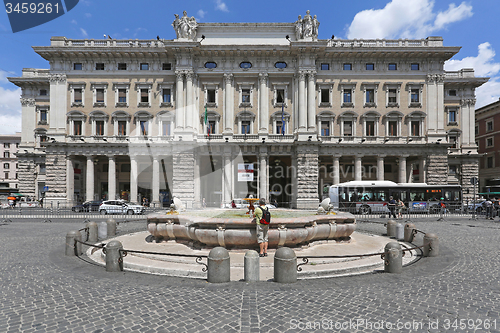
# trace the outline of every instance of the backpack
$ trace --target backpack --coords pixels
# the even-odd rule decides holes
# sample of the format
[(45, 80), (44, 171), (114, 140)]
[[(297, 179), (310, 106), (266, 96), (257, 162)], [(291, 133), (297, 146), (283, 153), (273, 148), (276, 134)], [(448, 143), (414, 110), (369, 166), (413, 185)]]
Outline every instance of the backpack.
[(265, 210), (260, 207), (258, 207), (262, 212), (262, 217), (259, 222), (262, 224), (269, 225), (271, 220), (271, 215), (268, 208), (266, 206)]

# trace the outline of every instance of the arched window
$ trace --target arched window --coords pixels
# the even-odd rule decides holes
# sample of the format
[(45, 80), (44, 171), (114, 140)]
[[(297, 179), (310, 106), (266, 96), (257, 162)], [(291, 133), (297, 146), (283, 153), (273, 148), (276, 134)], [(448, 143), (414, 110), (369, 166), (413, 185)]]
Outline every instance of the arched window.
[(255, 115), (253, 112), (249, 111), (240, 111), (236, 116), (236, 122), (239, 134), (253, 134), (253, 130), (255, 119)]
[(324, 112), (320, 112), (317, 116), (317, 126), (319, 133), (320, 136), (333, 136), (333, 128), (334, 120), (335, 116), (333, 112), (329, 111), (322, 111)]
[(161, 136), (165, 137), (169, 137), (173, 135), (173, 126), (175, 119), (175, 115), (171, 112), (165, 111), (167, 112), (162, 112), (157, 115), (156, 117), (156, 121), (158, 125), (159, 131), (158, 135)]
[(447, 132), (447, 137), (448, 143), (453, 144), (453, 146), (449, 148), (454, 148), (458, 149), (461, 147), (460, 140), (461, 134), (461, 130), (457, 129), (452, 129)]
[(375, 111), (370, 111), (368, 112), (367, 112), (361, 116), (361, 121), (363, 128), (363, 136), (366, 137), (377, 137), (379, 134), (378, 129), (378, 125), (381, 114)]
[(359, 115), (355, 112), (351, 111), (348, 111), (344, 112), (338, 117), (340, 125), (340, 132), (341, 130), (340, 136), (350, 137), (352, 136), (356, 136), (356, 123), (358, 116)]
[(287, 111), (283, 112), (281, 110), (273, 113), (270, 118), (272, 125), (273, 130), (272, 134), (286, 134), (290, 133), (289, 124), (290, 119), (290, 115)]
[(424, 112), (418, 111), (416, 111), (406, 116), (406, 122), (409, 129), (408, 130), (409, 136), (414, 137), (420, 137), (424, 136), (424, 126), (425, 122), (424, 122), (426, 115)]
[(208, 134), (210, 135), (219, 133), (219, 129), (218, 129), (221, 117), (217, 112), (213, 111), (207, 111), (206, 118), (205, 120), (205, 114), (201, 115), (200, 121), (203, 126), (203, 134), (207, 135)]
[(34, 134), (36, 139), (36, 143), (37, 147), (39, 147), (43, 146), (46, 141), (47, 143), (47, 130), (44, 128), (37, 128), (34, 130)]
[(71, 137), (72, 136), (81, 136), (85, 135), (85, 129), (86, 115), (79, 111), (74, 110), (67, 113), (67, 123), (69, 127), (67, 131)]
[(398, 111), (394, 111), (390, 112), (384, 116), (385, 126), (385, 136), (394, 137), (400, 137), (401, 135), (401, 121), (403, 117), (402, 113)]
[(130, 131), (130, 123), (131, 117), (127, 112), (123, 111), (116, 111), (110, 116), (112, 117), (113, 131), (115, 136), (120, 137), (124, 137), (129, 135)]
[(97, 136), (99, 137), (108, 135), (107, 130), (108, 116), (105, 112), (101, 111), (92, 111), (89, 116), (92, 130), (92, 136)]
[(153, 117), (149, 112), (145, 111), (139, 111), (134, 114), (134, 119), (136, 131), (136, 136), (145, 137), (151, 136), (151, 121)]

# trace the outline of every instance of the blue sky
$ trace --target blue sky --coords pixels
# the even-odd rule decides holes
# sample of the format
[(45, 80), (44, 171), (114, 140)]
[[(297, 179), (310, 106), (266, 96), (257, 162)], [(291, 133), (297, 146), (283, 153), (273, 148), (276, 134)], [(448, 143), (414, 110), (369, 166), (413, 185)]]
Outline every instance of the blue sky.
[(298, 15), (304, 15), (307, 9), (319, 18), (319, 39), (328, 39), (333, 34), (338, 38), (425, 38), (429, 36), (443, 36), (445, 46), (462, 46), (461, 51), (450, 61), (445, 64), (446, 70), (457, 70), (461, 68), (474, 68), (477, 76), (492, 77), (489, 82), (477, 90), (477, 108), (495, 101), (500, 97), (500, 56), (496, 55), (500, 48), (498, 14), (500, 10), (500, 0), (449, 1), (445, 0), (362, 0), (351, 1), (329, 0), (302, 1), (290, 0), (254, 0), (250, 2), (227, 0), (191, 0), (177, 1), (155, 0), (134, 1), (128, 0), (81, 0), (75, 8), (57, 19), (25, 31), (13, 33), (5, 10), (0, 13), (0, 134), (9, 134), (21, 130), (21, 120), (20, 89), (8, 82), (7, 76), (21, 76), (22, 68), (49, 68), (49, 64), (34, 52), (31, 47), (49, 45), (51, 36), (63, 36), (75, 39), (89, 38), (100, 39), (105, 34), (117, 39), (154, 39), (158, 34), (161, 38), (174, 39), (176, 34), (171, 26), (175, 14), (182, 14), (184, 9), (199, 22), (294, 22)]

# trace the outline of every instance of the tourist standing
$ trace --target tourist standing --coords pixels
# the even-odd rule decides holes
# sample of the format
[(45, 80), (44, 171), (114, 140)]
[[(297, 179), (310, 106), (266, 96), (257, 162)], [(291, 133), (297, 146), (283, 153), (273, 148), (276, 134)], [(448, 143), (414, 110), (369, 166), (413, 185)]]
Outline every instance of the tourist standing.
[(394, 196), (390, 196), (389, 199), (388, 203), (389, 213), (389, 219), (392, 215), (395, 219), (396, 217), (395, 212), (396, 206), (396, 202), (393, 197)]
[(402, 211), (405, 207), (405, 206), (402, 200), (400, 199), (398, 199), (397, 204), (397, 217), (398, 219), (402, 219)]
[(259, 244), (259, 250), (260, 248), (259, 256), (262, 257), (267, 256), (268, 240), (268, 235), (269, 225), (261, 223), (261, 219), (263, 218), (264, 210), (266, 210), (265, 203), (265, 198), (260, 198), (259, 201), (259, 206), (255, 208), (255, 217), (254, 219), (256, 223), (257, 241)]

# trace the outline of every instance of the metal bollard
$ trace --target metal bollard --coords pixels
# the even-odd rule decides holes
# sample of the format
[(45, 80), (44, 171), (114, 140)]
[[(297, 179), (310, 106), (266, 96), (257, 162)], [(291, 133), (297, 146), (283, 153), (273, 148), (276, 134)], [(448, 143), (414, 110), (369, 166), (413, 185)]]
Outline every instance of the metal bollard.
[(423, 241), (425, 246), (423, 248), (423, 255), (426, 257), (435, 257), (439, 255), (439, 240), (437, 236), (437, 235), (430, 233), (424, 235), (424, 237)]
[(118, 272), (123, 271), (123, 261), (122, 256), (120, 251), (123, 247), (121, 242), (114, 240), (107, 243), (104, 250), (106, 257), (106, 271), (111, 272)]
[(396, 221), (392, 220), (388, 220), (387, 225), (387, 236), (390, 237), (395, 237), (396, 235)]
[(407, 242), (413, 242), (414, 237), (416, 233), (416, 229), (415, 225), (411, 223), (407, 223), (405, 226), (404, 233), (404, 241)]
[(68, 256), (74, 256), (83, 254), (82, 249), (82, 244), (78, 242), (75, 243), (75, 240), (81, 241), (82, 237), (80, 231), (69, 231), (66, 236), (66, 240), (65, 255)]
[(402, 254), (401, 245), (396, 242), (389, 242), (385, 247), (385, 251), (386, 253), (384, 259), (384, 268), (385, 272), (392, 273), (402, 273)]
[(98, 238), (101, 239), (106, 239), (107, 237), (107, 223), (105, 222), (100, 222), (98, 226)]
[(207, 281), (211, 283), (222, 283), (230, 281), (230, 259), (229, 252), (225, 248), (221, 247), (215, 247), (209, 252), (208, 259), (208, 264)]
[(97, 243), (98, 239), (98, 227), (96, 223), (94, 222), (88, 222), (86, 226), (88, 229), (88, 236), (89, 234), (88, 241), (91, 243)]
[(403, 240), (404, 238), (404, 227), (402, 223), (397, 223), (396, 226), (395, 238), (398, 240)]
[(295, 252), (291, 249), (287, 247), (282, 247), (276, 250), (274, 258), (274, 281), (280, 283), (295, 283), (297, 280), (297, 258)]
[(107, 226), (107, 235), (108, 237), (116, 235), (117, 225), (116, 221), (112, 218), (108, 218), (106, 222)]
[(250, 250), (245, 253), (244, 260), (244, 280), (247, 282), (255, 282), (260, 280), (260, 264), (259, 253), (254, 250)]

